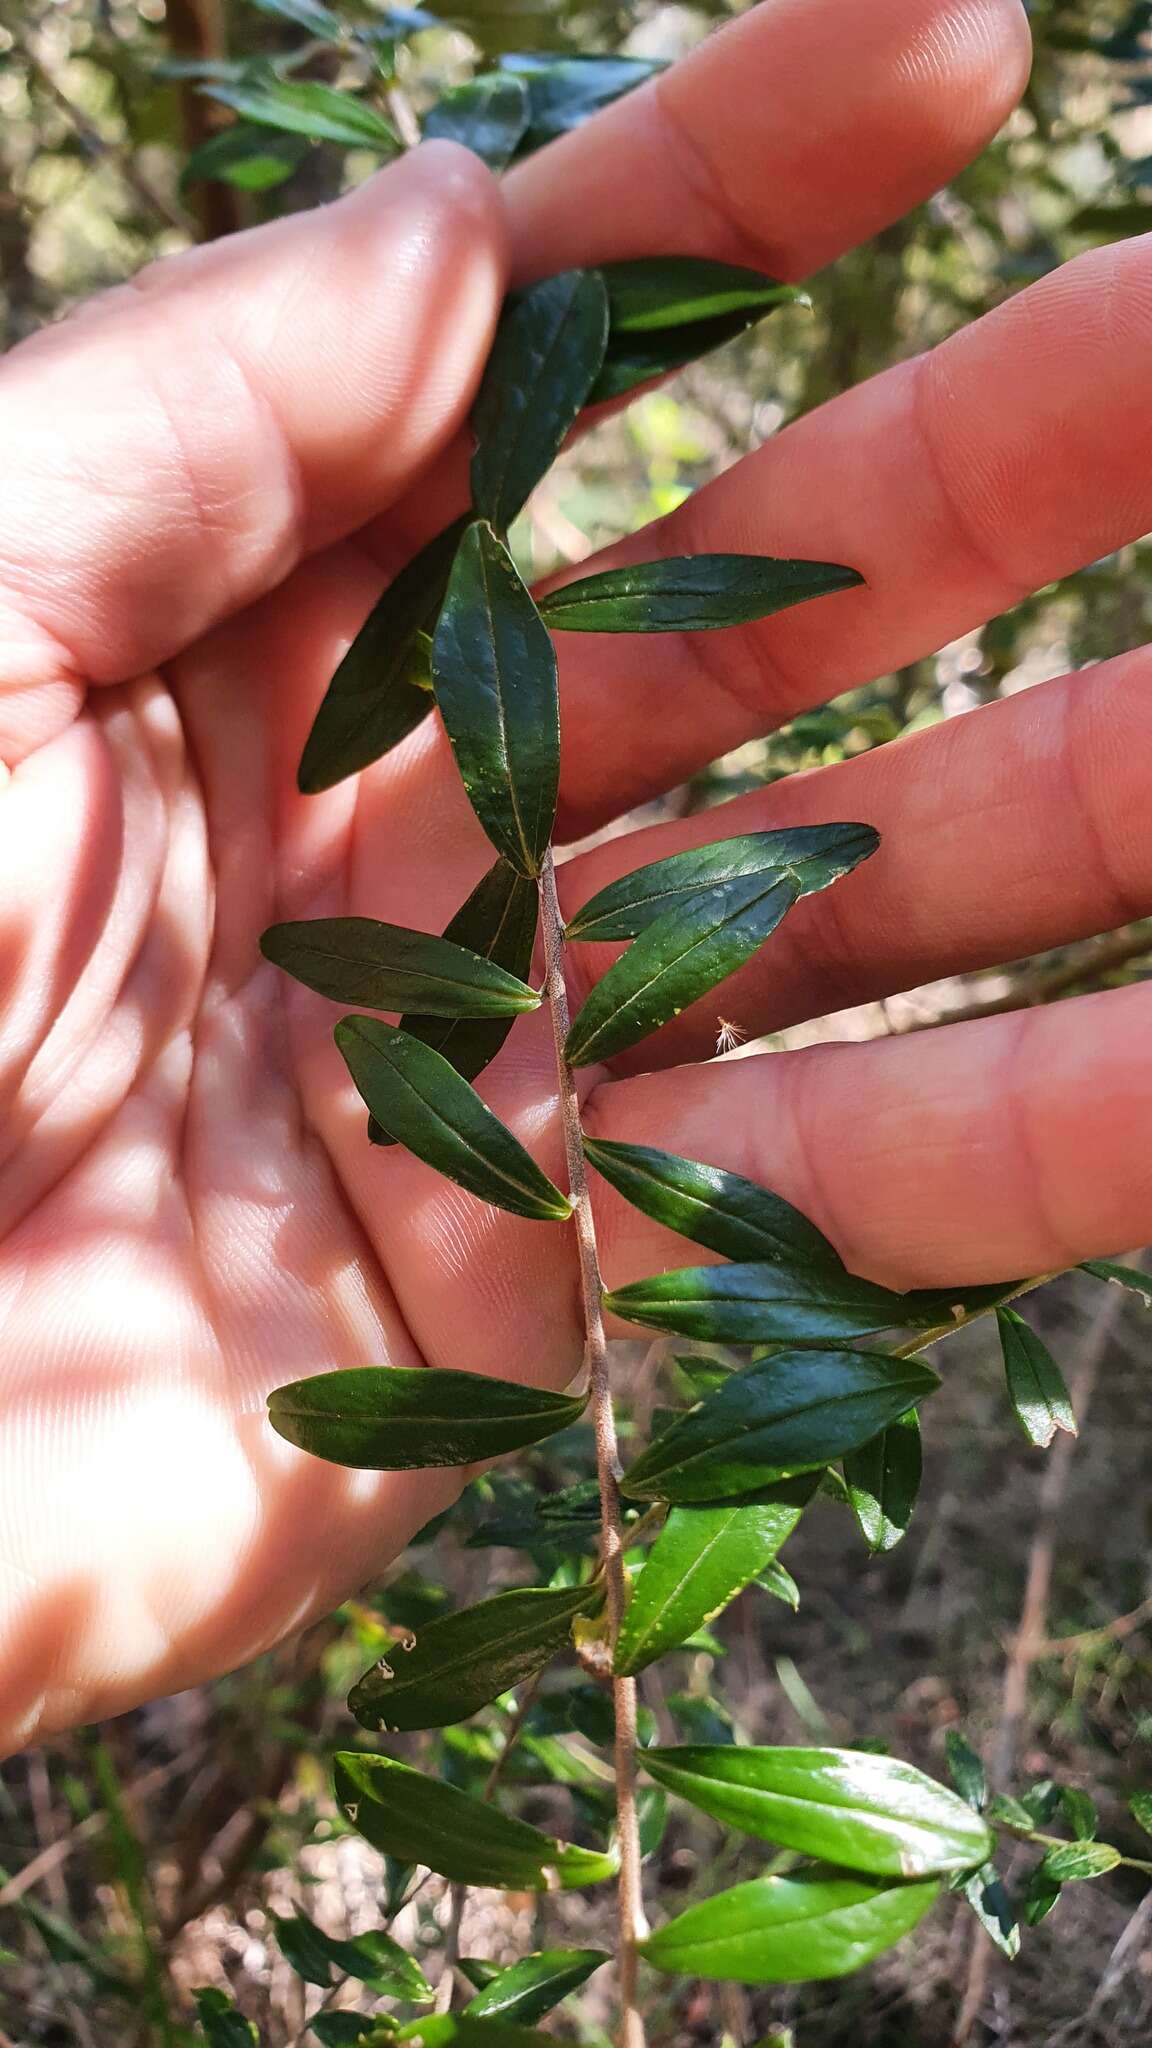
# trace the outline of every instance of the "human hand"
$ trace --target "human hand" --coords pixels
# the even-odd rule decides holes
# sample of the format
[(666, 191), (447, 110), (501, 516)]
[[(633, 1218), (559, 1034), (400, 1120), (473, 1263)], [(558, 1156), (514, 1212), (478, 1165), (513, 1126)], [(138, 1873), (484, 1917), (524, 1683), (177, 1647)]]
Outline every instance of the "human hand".
[[(563, 1383), (579, 1363), (580, 1331), (571, 1233), (487, 1209), (404, 1153), (365, 1145), (363, 1110), (331, 1041), (332, 1011), (259, 960), (258, 933), (275, 919), (360, 912), (439, 930), (491, 859), (432, 723), (353, 785), (301, 800), (294, 767), (325, 681), (387, 574), (453, 507), (462, 421), (503, 288), (505, 208), (516, 275), (680, 248), (799, 276), (901, 213), (948, 177), (995, 129), (1023, 82), (1027, 36), (1016, 0), (877, 0), (862, 14), (822, 0), (769, 0), (676, 70), (494, 186), (470, 159), (434, 146), (335, 207), (177, 260), (15, 352), (0, 372), (0, 585), (6, 972), (0, 1051), (7, 1118), (0, 1191), (3, 1433), (3, 1734), (8, 1746), (233, 1667), (339, 1601), (448, 1498), (445, 1476), (348, 1474), (299, 1455), (267, 1428), (270, 1387), (335, 1364), (427, 1362)], [(1134, 405), (1152, 320), (1148, 252), (1138, 244), (1088, 257), (946, 345), (801, 422), (613, 558), (726, 547), (854, 562), (869, 587), (722, 638), (565, 644), (563, 832), (572, 839), (801, 707), (933, 649), (1019, 596), (1146, 529), (1150, 433)], [(594, 1084), (585, 1119), (596, 1134), (665, 1144), (765, 1180), (825, 1227), (850, 1265), (897, 1286), (994, 1278), (1111, 1250), (1147, 1233), (1152, 1181), (1141, 1138), (1143, 989), (905, 1040), (701, 1066), (715, 1039), (715, 1004), (704, 1004)], [(1152, 907), (1142, 808), (1142, 656), (1137, 654), (698, 819), (608, 843), (561, 874), (569, 909), (619, 871), (714, 833), (857, 816), (881, 827), (882, 852), (831, 894), (807, 900), (723, 999), (749, 1032), (1092, 932)], [(522, 1021), (482, 1088), (553, 1176), (563, 1171), (546, 1019)], [(598, 1221), (610, 1284), (681, 1259), (674, 1242), (604, 1191)]]

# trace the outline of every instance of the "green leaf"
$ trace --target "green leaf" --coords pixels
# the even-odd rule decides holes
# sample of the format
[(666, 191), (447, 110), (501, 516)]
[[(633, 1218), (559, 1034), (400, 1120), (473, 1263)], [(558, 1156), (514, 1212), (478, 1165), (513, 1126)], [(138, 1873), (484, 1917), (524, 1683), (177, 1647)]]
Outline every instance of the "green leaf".
[(615, 1669), (619, 1675), (634, 1675), (710, 1621), (769, 1564), (796, 1526), (818, 1482), (813, 1477), (786, 1484), (756, 1503), (673, 1507), (635, 1583), (617, 1642)]
[(731, 975), (757, 951), (796, 901), (795, 884), (752, 876), (728, 882), (682, 902), (651, 924), (594, 986), (573, 1023), (565, 1048), (569, 1062), (575, 1067), (605, 1060), (641, 1041)]
[(307, 137), (310, 141), (330, 141), (347, 148), (367, 149), (386, 158), (401, 153), (401, 141), (386, 121), (363, 101), (315, 81), (267, 81), (258, 87), (214, 84), (202, 88), (208, 96), (228, 106), (254, 124)]
[(336, 1798), (347, 1820), (380, 1852), (428, 1868), (456, 1882), (516, 1890), (544, 1890), (556, 1883), (565, 1888), (596, 1883), (615, 1874), (615, 1857), (565, 1844), (466, 1795), (439, 1779), (429, 1777), (391, 1758), (344, 1751), (335, 1757)]
[(273, 189), (286, 181), (299, 166), (307, 154), (307, 144), (302, 138), (275, 134), (249, 123), (237, 122), (209, 138), (189, 153), (180, 174), (179, 189), (183, 192), (200, 180), (218, 180), (245, 191), (260, 192)]
[(837, 1748), (749, 1747), (722, 1745), (647, 1750), (639, 1753), (643, 1768), (669, 1790), (730, 1827), (788, 1849), (873, 1875), (909, 1878), (966, 1870), (987, 1860), (995, 1844), (988, 1829), (963, 1800), (907, 1763), (871, 1752)]
[(320, 2010), (309, 2022), (309, 2029), (321, 2043), (323, 2048), (359, 2048), (373, 2048), (373, 2043), (393, 2038), (394, 2029), (385, 2026), (382, 2018), (349, 2011), (340, 2010), (326, 2013)]
[(968, 1878), (963, 1888), (963, 1895), (986, 1933), (1000, 1951), (1010, 1960), (1014, 1960), (1020, 1950), (1020, 1930), (1010, 1897), (994, 1865), (989, 1862)]
[(879, 846), (879, 834), (869, 825), (846, 823), (765, 832), (729, 838), (643, 865), (598, 892), (569, 920), (565, 935), (570, 941), (593, 942), (624, 940), (635, 937), (677, 904), (731, 880), (755, 875), (794, 883), (798, 897), (822, 890), (869, 858)]
[(327, 7), (317, 4), (317, 0), (252, 0), (252, 4), (261, 12), (290, 22), (306, 30), (311, 36), (324, 40), (341, 41), (344, 32), (339, 18)]
[(604, 367), (592, 394), (594, 402), (619, 397), (647, 379), (674, 370), (732, 339), (780, 305), (791, 302), (809, 303), (805, 292), (757, 272), (705, 259), (659, 257), (606, 265), (603, 270), (610, 306), (609, 340)]
[(522, 154), (533, 150), (581, 125), (597, 110), (637, 88), (666, 67), (662, 62), (644, 58), (577, 53), (558, 58), (519, 53), (502, 56), (500, 67), (525, 78), (530, 96), (530, 124), (522, 146)]
[(476, 75), (471, 81), (447, 91), (424, 118), (423, 132), (426, 139), (447, 139), (472, 150), (494, 171), (501, 171), (512, 157), (526, 130), (529, 114), (528, 93), (523, 81), (511, 74), (495, 72)]
[(1059, 1901), (1061, 1890), (1061, 1884), (1046, 1874), (1042, 1863), (1031, 1874), (1025, 1887), (1021, 1903), (1023, 1917), (1027, 1925), (1034, 1927), (1043, 1921)]
[(210, 2048), (253, 2048), (258, 2041), (255, 2028), (244, 2018), (231, 2000), (220, 1990), (213, 1988), (194, 1992), (198, 2015)]
[(378, 1019), (350, 1015), (337, 1024), (334, 1036), (357, 1088), (375, 1118), (388, 1133), (431, 1166), (484, 1201), (515, 1214), (539, 1220), (563, 1220), (571, 1214), (571, 1205), (515, 1138), (443, 1056), (419, 1040)]
[(598, 1172), (637, 1209), (669, 1229), (732, 1260), (751, 1260), (810, 1266), (843, 1274), (843, 1265), (833, 1246), (801, 1213), (777, 1195), (742, 1176), (653, 1148), (585, 1138), (584, 1151)]
[(910, 1524), (919, 1489), (922, 1469), (922, 1450), (919, 1420), (915, 1410), (910, 1410), (844, 1459), (844, 1475), (853, 1509), (872, 1554), (888, 1553), (902, 1540)]
[(1082, 1262), (1082, 1270), (1103, 1281), (1109, 1281), (1140, 1295), (1147, 1306), (1152, 1307), (1152, 1277), (1139, 1269), (1113, 1261), (1094, 1260)]
[(286, 1960), (306, 1982), (328, 1989), (333, 1981), (332, 1970), (368, 1984), (376, 1993), (415, 2002), (433, 1999), (433, 1992), (417, 1962), (383, 1930), (373, 1930), (352, 1939), (331, 1938), (298, 1908), (292, 1918), (271, 1914), (278, 1944)]
[(1041, 1339), (1020, 1315), (1007, 1306), (995, 1310), (1011, 1404), (1027, 1438), (1042, 1449), (1050, 1444), (1059, 1429), (1077, 1435), (1077, 1425), (1062, 1372)]
[(996, 1794), (988, 1801), (986, 1811), (990, 1823), (1005, 1826), (1030, 1835), (1038, 1824), (1020, 1800), (1009, 1796)]
[(411, 678), (420, 658), (420, 639), (435, 625), (465, 521), (458, 520), (435, 537), (401, 570), (381, 595), (336, 670), (317, 714), (299, 763), (298, 786), (305, 795), (321, 792), (383, 757), (411, 733), (432, 711), (431, 697)]
[(540, 994), (492, 961), (447, 939), (366, 917), (337, 917), (276, 924), (265, 931), (259, 944), (265, 957), (312, 990), (331, 1000), (398, 1012), (409, 1006), (441, 1018), (508, 1018), (540, 1007)]
[(280, 1435), (315, 1456), (356, 1469), (399, 1470), (462, 1466), (540, 1441), (571, 1425), (585, 1412), (586, 1396), (572, 1397), (472, 1373), (429, 1368), (365, 1367), (326, 1372), (282, 1386), (268, 1397), (269, 1420)]
[(1079, 1788), (1066, 1786), (1061, 1788), (1061, 1807), (1065, 1818), (1075, 1838), (1080, 1841), (1092, 1841), (1098, 1832), (1099, 1816), (1094, 1802), (1088, 1794)]
[(756, 1584), (791, 1608), (792, 1612), (798, 1612), (800, 1605), (800, 1592), (796, 1581), (779, 1560), (774, 1560), (756, 1575)]
[(1132, 1796), (1129, 1803), (1131, 1814), (1145, 1833), (1152, 1835), (1152, 1791), (1141, 1791)]
[(696, 1400), (712, 1392), (725, 1383), (736, 1368), (733, 1363), (702, 1354), (676, 1354), (673, 1361), (687, 1381)]
[(550, 2048), (553, 2038), (531, 2029), (497, 2020), (462, 2013), (442, 2015), (430, 2020), (414, 2021), (399, 2030), (397, 2040), (414, 2042), (414, 2048)]
[(611, 1958), (607, 1953), (594, 1949), (555, 1949), (531, 1954), (495, 1975), (464, 2008), (466, 2016), (495, 2017), (528, 2025), (543, 2017)]
[(988, 1789), (985, 1769), (981, 1758), (959, 1729), (951, 1728), (945, 1734), (945, 1748), (948, 1770), (958, 1793), (977, 1812), (983, 1811), (987, 1803)]
[(939, 1895), (939, 1880), (893, 1884), (845, 1874), (819, 1865), (787, 1876), (772, 1876), (742, 1884), (684, 1912), (642, 1944), (642, 1955), (657, 1970), (714, 1980), (755, 1984), (816, 1981), (847, 1975), (896, 1943), (920, 1921)]
[(605, 1295), (605, 1307), (624, 1320), (709, 1342), (818, 1344), (896, 1327), (923, 1330), (949, 1326), (956, 1311), (983, 1306), (1003, 1291), (995, 1288), (951, 1292), (922, 1290), (898, 1295), (847, 1273), (786, 1268), (766, 1261), (676, 1269), (625, 1285)]
[(478, 520), (468, 528), (461, 543), (434, 638), (432, 664), (436, 698), (469, 800), (496, 850), (521, 874), (537, 874), (554, 826), (559, 770), (559, 720), (556, 661), (551, 639), (505, 547), (488, 525)]
[(625, 1473), (620, 1485), (627, 1496), (678, 1501), (716, 1501), (763, 1488), (794, 1473), (820, 1467), (873, 1436), (878, 1429), (939, 1387), (939, 1378), (915, 1358), (898, 1359), (887, 1354), (831, 1349), (822, 1351), (782, 1351), (745, 1368), (658, 1439)]
[(535, 1588), (509, 1591), (433, 1622), (399, 1651), (389, 1651), (353, 1688), (347, 1704), (362, 1726), (387, 1732), (447, 1726), (467, 1719), (485, 1705), (540, 1671), (552, 1658), (571, 1645), (573, 1618), (602, 1604), (603, 1592), (594, 1585), (553, 1591)]
[(477, 444), (470, 471), (474, 511), (499, 533), (505, 533), (538, 482), (550, 468), (585, 403), (603, 358), (607, 332), (607, 299), (598, 272), (572, 270), (543, 280), (511, 298), (503, 312), (471, 417)]
[(856, 570), (840, 565), (739, 554), (703, 554), (660, 559), (605, 571), (569, 583), (543, 597), (538, 609), (552, 631), (655, 633), (697, 631), (729, 627), (769, 616), (808, 600), (860, 585), (863, 579)]
[(1123, 1861), (1120, 1852), (1109, 1844), (1082, 1840), (1059, 1845), (1048, 1850), (1037, 1870), (1037, 1878), (1052, 1884), (1090, 1880), (1106, 1874), (1116, 1868)]

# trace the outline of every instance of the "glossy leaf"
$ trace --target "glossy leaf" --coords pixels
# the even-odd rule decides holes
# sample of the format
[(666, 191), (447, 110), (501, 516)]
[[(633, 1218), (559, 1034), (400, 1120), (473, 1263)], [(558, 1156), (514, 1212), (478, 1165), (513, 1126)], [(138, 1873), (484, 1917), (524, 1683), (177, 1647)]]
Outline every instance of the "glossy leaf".
[(539, 1220), (562, 1220), (571, 1214), (570, 1204), (516, 1139), (442, 1055), (419, 1040), (378, 1019), (350, 1015), (336, 1026), (335, 1039), (359, 1092), (382, 1128), (431, 1166), (484, 1201), (515, 1214)]
[(365, 1983), (379, 1994), (414, 2002), (432, 2000), (433, 1992), (417, 1962), (383, 1930), (371, 1930), (360, 1936), (346, 1939), (332, 1938), (297, 1908), (292, 1918), (272, 1914), (278, 1946), (288, 1962), (306, 1982), (328, 1989), (333, 1981), (333, 1972)]
[(571, 1397), (482, 1375), (429, 1368), (365, 1367), (323, 1373), (280, 1387), (269, 1396), (269, 1419), (278, 1433), (296, 1446), (328, 1461), (358, 1469), (401, 1470), (468, 1465), (540, 1441), (577, 1421), (586, 1407), (586, 1396)]
[(506, 532), (537, 483), (551, 467), (587, 399), (603, 358), (607, 335), (608, 309), (603, 283), (596, 271), (571, 270), (545, 279), (511, 298), (502, 315), (471, 417), (477, 443), (470, 470), (474, 511), (500, 534)]
[(756, 1575), (756, 1584), (789, 1607), (794, 1612), (798, 1612), (800, 1605), (800, 1592), (796, 1581), (781, 1562), (777, 1558)]
[(867, 1874), (908, 1878), (965, 1870), (988, 1859), (995, 1844), (988, 1828), (959, 1796), (902, 1761), (877, 1753), (838, 1748), (751, 1747), (723, 1745), (647, 1750), (640, 1754), (644, 1770), (668, 1789), (730, 1827), (788, 1849)]
[(244, 2018), (231, 2000), (220, 1990), (211, 1988), (198, 1991), (194, 1994), (199, 2018), (207, 2041), (211, 2048), (253, 2048), (258, 2041), (255, 2028)]
[(559, 771), (559, 720), (556, 661), (550, 637), (505, 547), (488, 525), (478, 520), (467, 529), (458, 552), (434, 638), (432, 662), (436, 698), (469, 800), (496, 850), (521, 874), (537, 874), (553, 830)]
[(1037, 1876), (1055, 1884), (1094, 1879), (1115, 1869), (1122, 1860), (1120, 1852), (1109, 1844), (1081, 1840), (1062, 1844), (1047, 1851), (1038, 1869)]
[(629, 1497), (693, 1501), (728, 1499), (767, 1486), (798, 1471), (815, 1470), (872, 1437), (878, 1429), (939, 1387), (939, 1378), (915, 1358), (899, 1359), (886, 1354), (833, 1350), (782, 1351), (745, 1368), (660, 1437), (625, 1473), (620, 1485)]
[(967, 1879), (963, 1889), (963, 1895), (986, 1933), (1000, 1951), (1010, 1960), (1014, 1960), (1020, 1950), (1020, 1930), (1011, 1899), (994, 1865), (989, 1862)]
[[(704, 356), (742, 334), (772, 310), (790, 302), (809, 303), (807, 295), (801, 288), (777, 283), (761, 275), (701, 259), (655, 259), (605, 266), (605, 279), (617, 299), (627, 325), (611, 323), (604, 365), (591, 395), (593, 403), (616, 399), (656, 376), (664, 375)], [(711, 279), (701, 276), (697, 305), (712, 302), (728, 308), (688, 318), (693, 298), (687, 269), (698, 262), (701, 272), (716, 273)], [(668, 279), (667, 320), (655, 325), (654, 291), (664, 276)], [(654, 323), (643, 327), (632, 323), (631, 311), (640, 312), (646, 302)], [(740, 278), (752, 280), (743, 291), (737, 283)], [(651, 283), (642, 273), (651, 271)]]
[(946, 1756), (949, 1773), (959, 1794), (977, 1812), (982, 1811), (987, 1803), (988, 1789), (984, 1765), (979, 1755), (959, 1730), (954, 1728), (947, 1731), (945, 1739)]
[(570, 1064), (579, 1066), (605, 1060), (638, 1043), (734, 973), (757, 951), (797, 900), (794, 883), (749, 877), (723, 884), (679, 904), (649, 926), (593, 987), (574, 1021), (565, 1047)]
[(381, 1853), (424, 1866), (456, 1882), (516, 1890), (537, 1890), (593, 1884), (613, 1875), (617, 1864), (612, 1856), (568, 1845), (500, 1812), (437, 1778), (429, 1777), (391, 1758), (344, 1751), (335, 1757), (336, 1800), (349, 1822)]
[(445, 938), (364, 917), (338, 917), (277, 924), (265, 931), (260, 942), (264, 956), (310, 989), (334, 1001), (398, 1012), (409, 1006), (442, 1018), (508, 1018), (540, 1007), (540, 994), (492, 961)]
[(1042, 1864), (1032, 1871), (1023, 1892), (1021, 1903), (1023, 1919), (1028, 1926), (1035, 1927), (1047, 1917), (1059, 1900), (1061, 1892), (1061, 1884), (1046, 1874)]
[(1040, 1337), (1020, 1315), (1007, 1306), (998, 1308), (996, 1314), (1010, 1400), (1023, 1431), (1032, 1443), (1043, 1448), (1050, 1444), (1059, 1429), (1077, 1435), (1076, 1421), (1062, 1372)]
[(311, 140), (333, 142), (346, 148), (367, 149), (384, 158), (400, 154), (402, 143), (385, 119), (363, 101), (315, 81), (275, 80), (257, 86), (213, 84), (204, 88), (208, 95), (228, 106), (252, 123), (304, 136)]
[(682, 1913), (642, 1944), (642, 1955), (657, 1970), (712, 1980), (753, 1984), (816, 1981), (847, 1975), (895, 1944), (921, 1920), (940, 1894), (939, 1879), (910, 1883), (883, 1883), (818, 1865), (787, 1876), (772, 1876), (742, 1884)]
[(685, 557), (671, 557), (604, 571), (569, 583), (541, 598), (539, 610), (552, 631), (654, 633), (711, 630), (755, 621), (811, 599), (857, 586), (864, 580), (856, 570), (840, 565), (739, 554), (702, 554)]
[(607, 1953), (594, 1949), (559, 1948), (528, 1955), (495, 1975), (464, 2007), (465, 2015), (498, 2018), (526, 2026), (543, 2017), (610, 1959)]
[(1152, 1276), (1126, 1264), (1108, 1260), (1082, 1261), (1082, 1270), (1101, 1280), (1113, 1282), (1141, 1296), (1147, 1306), (1152, 1307)]
[(355, 1685), (347, 1702), (356, 1719), (367, 1728), (391, 1731), (448, 1726), (464, 1720), (506, 1691), (532, 1677), (571, 1643), (573, 1618), (602, 1604), (602, 1591), (586, 1585), (573, 1589), (516, 1589), (443, 1617), (416, 1633), (415, 1641), (388, 1653)]
[(615, 1669), (620, 1676), (637, 1673), (711, 1620), (769, 1564), (796, 1526), (817, 1485), (815, 1477), (791, 1481), (757, 1502), (673, 1507), (634, 1585), (617, 1642)]
[(501, 171), (513, 156), (525, 132), (529, 116), (529, 96), (524, 82), (508, 72), (483, 73), (445, 93), (424, 118), (423, 131), (425, 139), (445, 139), (470, 149), (494, 171)]
[(731, 1260), (781, 1262), (844, 1274), (843, 1264), (833, 1247), (807, 1218), (780, 1197), (740, 1175), (653, 1148), (585, 1138), (584, 1151), (595, 1168), (632, 1205), (650, 1218)]
[(844, 1272), (796, 1270), (765, 1262), (680, 1268), (625, 1285), (605, 1296), (605, 1306), (624, 1320), (704, 1341), (746, 1344), (775, 1343), (815, 1343), (865, 1335), (889, 1328), (932, 1329), (950, 1325), (955, 1308), (982, 1305), (1001, 1290), (983, 1289), (952, 1293), (923, 1290), (899, 1295)]
[(1131, 1814), (1145, 1833), (1152, 1835), (1152, 1791), (1142, 1791), (1132, 1796), (1129, 1803)]
[(502, 57), (500, 67), (524, 78), (530, 94), (530, 124), (523, 140), (522, 153), (533, 150), (581, 125), (595, 112), (642, 85), (665, 67), (660, 61), (636, 57), (594, 54), (573, 54), (560, 57), (516, 53)]
[(794, 289), (758, 271), (704, 258), (671, 255), (622, 261), (604, 265), (602, 273), (608, 293), (613, 334), (657, 331), (738, 311), (764, 310), (778, 303), (781, 294), (792, 295)]
[(853, 1509), (870, 1550), (876, 1555), (890, 1552), (906, 1535), (919, 1491), (922, 1472), (922, 1446), (919, 1420), (915, 1410), (910, 1410), (844, 1459), (844, 1475)]
[(303, 794), (319, 793), (375, 762), (406, 738), (432, 711), (431, 696), (412, 679), (414, 664), (419, 664), (421, 636), (434, 627), (464, 524), (459, 520), (432, 539), (395, 577), (376, 603), (335, 672), (319, 708), (300, 761), (297, 784)]
[(689, 1384), (695, 1399), (699, 1400), (725, 1383), (736, 1368), (734, 1364), (703, 1354), (676, 1354), (674, 1362)]
[(647, 863), (599, 891), (569, 920), (565, 936), (571, 941), (613, 941), (633, 938), (682, 901), (738, 878), (757, 875), (794, 883), (798, 897), (822, 890), (869, 858), (879, 847), (879, 834), (870, 826), (853, 822), (766, 832), (733, 837)]
[(1079, 1788), (1064, 1785), (1061, 1789), (1061, 1808), (1065, 1819), (1074, 1837), (1081, 1841), (1092, 1841), (1098, 1832), (1099, 1816), (1094, 1802), (1088, 1794)]

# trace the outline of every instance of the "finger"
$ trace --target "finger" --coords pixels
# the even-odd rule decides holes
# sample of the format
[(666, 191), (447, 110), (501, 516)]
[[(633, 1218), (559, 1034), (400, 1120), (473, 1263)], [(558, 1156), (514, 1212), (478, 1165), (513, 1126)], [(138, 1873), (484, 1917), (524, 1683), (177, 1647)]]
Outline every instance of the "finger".
[(710, 37), (685, 61), (513, 172), (503, 184), (514, 228), (516, 268), (522, 276), (615, 258), (678, 251), (753, 264), (787, 278), (812, 270), (897, 217), (952, 176), (993, 134), (1024, 87), (1030, 55), (1026, 18), (1016, 0), (872, 0), (867, 8), (847, 8), (832, 0), (768, 0)]
[[(646, 862), (737, 834), (847, 820), (869, 822), (881, 832), (880, 851), (831, 889), (801, 900), (754, 961), (624, 1059), (625, 1073), (705, 1056), (716, 1048), (718, 1009), (748, 1037), (926, 982), (945, 974), (969, 972), (1086, 937), (1152, 913), (1152, 844), (1146, 827), (1152, 794), (1152, 650), (1143, 649), (920, 732), (854, 760), (787, 779), (697, 817), (611, 839), (558, 871), (567, 917), (601, 889)], [(599, 944), (572, 950), (573, 992), (579, 1000), (622, 949)]]
[(1032, 591), (1144, 533), (1152, 523), (1152, 414), (1133, 403), (1152, 345), (1152, 237), (1084, 255), (915, 362), (904, 363), (802, 419), (657, 524), (597, 559), (595, 565), (711, 550), (734, 550), (846, 562), (863, 571), (867, 585), (738, 630), (659, 637), (565, 635), (560, 641), (567, 727), (564, 828), (573, 838), (809, 706), (933, 651)]
[[(742, 1173), (782, 1194), (829, 1235), (850, 1269), (892, 1286), (955, 1285), (1051, 1271), (1152, 1237), (1152, 1078), (1147, 1057), (1152, 987), (1137, 987), (902, 1038), (827, 1045), (602, 1084), (585, 1108), (591, 1135), (659, 1146)], [(595, 1196), (604, 1268), (609, 1285), (704, 1259), (698, 1249), (647, 1222), (599, 1182)]]
[(0, 371), (0, 436), (6, 453), (0, 492), (0, 607), (12, 622), (17, 651), (0, 671), (8, 687), (122, 679), (163, 661), (212, 623), (279, 582), (301, 554), (352, 529), (388, 504), (458, 428), (486, 353), (502, 287), (503, 224), (491, 179), (473, 156), (450, 145), (433, 143), (335, 204), (172, 259), (91, 309), (16, 350)]

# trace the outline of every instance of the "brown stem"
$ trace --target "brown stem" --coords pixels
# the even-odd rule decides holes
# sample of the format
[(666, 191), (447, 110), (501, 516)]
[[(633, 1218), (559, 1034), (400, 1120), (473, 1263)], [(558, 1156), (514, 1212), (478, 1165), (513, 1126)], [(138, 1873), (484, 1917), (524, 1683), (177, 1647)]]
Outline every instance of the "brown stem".
[[(584, 1158), (579, 1100), (564, 1049), (570, 1020), (563, 966), (564, 930), (558, 901), (553, 854), (549, 848), (539, 880), (546, 967), (546, 993), (551, 1015), (569, 1180), (578, 1247), (591, 1409), (595, 1437), (602, 1518), (602, 1540), (609, 1623), (614, 1645), (626, 1606), (625, 1542), (618, 1485), (620, 1467), (602, 1307), (603, 1290)], [(620, 2048), (645, 2048), (644, 2023), (637, 2003), (638, 1945), (648, 1932), (643, 1903), (635, 1772), (637, 1737), (637, 1693), (634, 1679), (615, 1677), (613, 1682), (618, 1839), (621, 1857), (619, 1899), (621, 2029)]]

